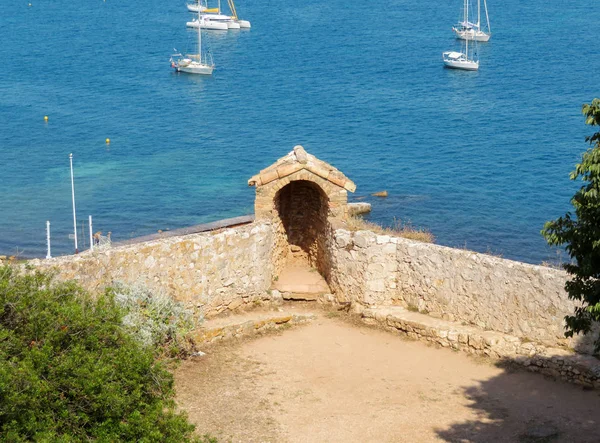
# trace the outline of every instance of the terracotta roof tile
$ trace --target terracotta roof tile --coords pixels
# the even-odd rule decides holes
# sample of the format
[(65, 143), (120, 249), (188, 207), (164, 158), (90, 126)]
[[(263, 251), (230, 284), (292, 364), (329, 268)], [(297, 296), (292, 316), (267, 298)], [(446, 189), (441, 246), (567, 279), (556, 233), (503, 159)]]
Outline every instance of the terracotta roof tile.
[(296, 145), (293, 150), (270, 166), (260, 171), (260, 173), (249, 179), (248, 186), (261, 186), (279, 178), (280, 179), (292, 174), (302, 169), (305, 169), (351, 192), (355, 191), (356, 185), (339, 170), (327, 163), (306, 152), (302, 146)]

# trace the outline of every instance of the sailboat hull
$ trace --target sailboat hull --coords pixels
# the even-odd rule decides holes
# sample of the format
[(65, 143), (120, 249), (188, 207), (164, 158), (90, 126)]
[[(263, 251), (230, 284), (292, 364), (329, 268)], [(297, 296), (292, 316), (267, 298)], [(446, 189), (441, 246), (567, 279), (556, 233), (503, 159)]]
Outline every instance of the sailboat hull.
[(214, 67), (212, 66), (201, 64), (195, 64), (193, 65), (191, 64), (187, 66), (176, 66), (175, 68), (177, 72), (189, 73), (190, 74), (210, 75), (213, 73)]
[(207, 8), (204, 6), (197, 4), (188, 4), (187, 7), (188, 11), (195, 13), (202, 12), (204, 12)]
[(444, 60), (444, 64), (446, 68), (463, 70), (474, 71), (478, 70), (479, 66), (479, 61), (450, 60)]
[(225, 30), (225, 31), (229, 29), (227, 23), (208, 20), (204, 20), (203, 23), (199, 23), (197, 19), (186, 23), (186, 26), (192, 28), (198, 28), (199, 25), (202, 29), (211, 30)]
[(455, 34), (457, 39), (467, 40), (472, 41), (485, 42), (489, 41), (491, 35), (486, 33), (482, 31), (468, 30), (462, 30), (454, 29)]

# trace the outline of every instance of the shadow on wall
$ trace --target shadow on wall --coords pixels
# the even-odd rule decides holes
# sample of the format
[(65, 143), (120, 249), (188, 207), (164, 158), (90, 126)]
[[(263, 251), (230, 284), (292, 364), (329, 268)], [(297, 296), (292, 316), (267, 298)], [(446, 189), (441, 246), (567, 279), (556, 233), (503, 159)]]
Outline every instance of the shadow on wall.
[(322, 270), (325, 252), (322, 242), (328, 231), (328, 198), (319, 186), (309, 181), (301, 180), (291, 182), (278, 191), (275, 198), (275, 206), (286, 234), (287, 240), (293, 254), (297, 251), (312, 265)]
[[(555, 380), (528, 372), (508, 359), (495, 364), (503, 369), (502, 374), (473, 386), (465, 387), (458, 395), (464, 396), (470, 403), (466, 406), (473, 410), (477, 418), (450, 425), (447, 429), (437, 429), (436, 433), (442, 440), (450, 442), (518, 442), (526, 443), (557, 442), (598, 442), (600, 437), (600, 393), (584, 387)], [(529, 369), (540, 369), (534, 365)], [(541, 364), (548, 363), (542, 359)]]

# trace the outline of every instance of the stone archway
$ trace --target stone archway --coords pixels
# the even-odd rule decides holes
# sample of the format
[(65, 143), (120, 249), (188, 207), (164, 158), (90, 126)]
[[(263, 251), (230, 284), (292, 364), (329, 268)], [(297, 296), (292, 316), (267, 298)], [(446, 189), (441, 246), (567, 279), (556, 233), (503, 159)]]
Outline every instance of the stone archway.
[(347, 191), (354, 192), (356, 185), (337, 169), (306, 152), (302, 146), (296, 146), (290, 153), (248, 180), (249, 186), (256, 186), (255, 213), (256, 220), (269, 221), (273, 227), (274, 243), (272, 254), (273, 272), (276, 279), (290, 261), (303, 260), (328, 281), (330, 276), (331, 258), (329, 243), (332, 239), (332, 227), (336, 220), (343, 220), (347, 215)]
[(313, 182), (306, 180), (291, 181), (276, 193), (274, 201), (276, 210), (286, 235), (290, 253), (293, 258), (306, 260), (309, 265), (319, 270), (322, 274), (326, 274), (326, 240), (329, 236), (330, 225), (328, 220), (329, 212), (329, 201), (324, 191)]

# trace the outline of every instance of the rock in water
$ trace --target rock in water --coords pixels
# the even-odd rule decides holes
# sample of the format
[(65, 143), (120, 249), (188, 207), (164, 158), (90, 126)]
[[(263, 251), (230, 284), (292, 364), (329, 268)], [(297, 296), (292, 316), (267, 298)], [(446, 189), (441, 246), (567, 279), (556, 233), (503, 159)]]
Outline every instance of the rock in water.
[(370, 203), (362, 202), (358, 202), (354, 203), (349, 203), (348, 206), (348, 211), (349, 215), (357, 215), (371, 212), (371, 205)]
[(383, 191), (377, 192), (372, 194), (372, 196), (381, 197), (387, 197), (388, 195), (387, 189)]

